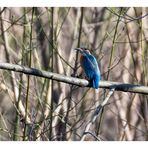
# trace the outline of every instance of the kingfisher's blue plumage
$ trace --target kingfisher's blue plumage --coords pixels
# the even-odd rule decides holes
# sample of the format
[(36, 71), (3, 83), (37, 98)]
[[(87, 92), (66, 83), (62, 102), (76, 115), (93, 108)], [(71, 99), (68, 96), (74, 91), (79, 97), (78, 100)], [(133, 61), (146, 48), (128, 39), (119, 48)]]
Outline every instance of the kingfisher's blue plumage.
[(81, 53), (82, 55), (80, 61), (81, 65), (84, 70), (85, 73), (87, 77), (90, 82), (91, 86), (96, 89), (100, 88), (99, 87), (99, 84), (101, 76), (100, 77), (100, 72), (96, 58), (92, 55), (91, 56), (90, 52), (82, 48), (77, 48)]

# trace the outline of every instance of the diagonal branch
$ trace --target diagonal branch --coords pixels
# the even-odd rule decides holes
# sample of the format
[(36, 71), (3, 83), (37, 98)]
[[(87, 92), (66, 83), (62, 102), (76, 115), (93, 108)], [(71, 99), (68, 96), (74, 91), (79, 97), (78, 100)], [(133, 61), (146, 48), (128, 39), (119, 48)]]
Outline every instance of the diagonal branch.
[[(34, 68), (30, 68), (20, 65), (5, 63), (0, 63), (0, 69), (3, 69), (18, 72), (24, 73), (24, 74), (36, 76), (50, 79), (62, 82), (79, 86), (84, 87), (89, 87), (89, 81), (85, 80), (86, 79), (81, 79), (73, 77), (67, 76), (60, 74), (49, 72), (41, 70), (36, 69)], [(140, 85), (137, 84), (137, 85), (125, 83), (116, 82), (108, 81), (101, 81), (100, 84), (100, 88), (111, 89), (111, 88), (115, 88), (116, 91), (120, 91), (136, 93), (144, 94), (148, 95), (148, 87)]]
[(103, 108), (107, 103), (109, 99), (113, 93), (115, 89), (113, 88), (111, 89), (110, 90), (104, 101), (96, 107), (96, 108), (93, 115), (92, 116), (91, 120), (90, 121), (85, 128), (85, 132), (83, 134), (81, 138), (81, 141), (84, 141), (89, 131), (90, 134), (89, 130), (90, 128), (96, 120), (97, 118), (100, 114)]

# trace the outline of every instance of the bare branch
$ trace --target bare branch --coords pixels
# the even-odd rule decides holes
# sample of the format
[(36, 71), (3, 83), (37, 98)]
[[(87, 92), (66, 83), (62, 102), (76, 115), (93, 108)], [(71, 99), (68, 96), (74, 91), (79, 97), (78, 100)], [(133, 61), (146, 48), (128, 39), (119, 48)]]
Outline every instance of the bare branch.
[[(20, 65), (5, 63), (0, 63), (0, 69), (3, 69), (13, 71), (19, 72), (30, 75), (46, 78), (62, 82), (79, 86), (84, 87), (89, 87), (89, 81), (86, 80), (63, 75), (61, 74), (54, 73), (41, 70), (36, 69), (34, 68), (30, 68)], [(137, 84), (137, 85), (125, 83), (118, 82), (106, 81), (101, 81), (100, 84), (100, 88), (111, 89), (111, 88), (115, 88), (116, 91), (120, 91), (136, 93), (144, 94), (148, 95), (148, 87)]]
[(109, 92), (104, 101), (96, 107), (96, 108), (93, 115), (92, 116), (91, 120), (90, 121), (87, 125), (85, 129), (85, 131), (82, 136), (81, 139), (81, 141), (84, 141), (86, 137), (86, 135), (89, 131), (90, 128), (96, 120), (97, 118), (100, 114), (103, 108), (107, 103), (109, 99), (113, 93), (115, 89), (113, 87)]

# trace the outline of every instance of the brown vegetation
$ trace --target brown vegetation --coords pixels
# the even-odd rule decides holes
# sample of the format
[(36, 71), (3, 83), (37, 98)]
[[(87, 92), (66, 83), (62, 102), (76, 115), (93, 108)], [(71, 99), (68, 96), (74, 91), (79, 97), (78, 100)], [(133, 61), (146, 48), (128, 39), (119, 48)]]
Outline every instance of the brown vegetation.
[[(0, 13), (0, 63), (4, 62), (22, 65), (38, 69), (75, 77), (81, 74), (79, 62), (79, 55), (72, 49), (81, 46), (89, 48), (94, 56), (97, 58), (102, 76), (102, 80), (144, 85), (147, 86), (148, 80), (147, 67), (148, 25), (148, 8), (68, 8), (1, 8)], [(64, 140), (66, 141), (71, 140), (75, 141), (84, 140), (148, 140), (148, 116), (147, 95), (119, 91), (115, 91), (94, 122), (86, 133), (84, 133), (90, 122), (95, 109), (96, 100), (94, 98), (94, 90), (91, 88), (80, 87), (44, 78), (17, 73), (13, 71), (0, 70), (0, 140)], [(104, 100), (108, 94), (108, 90), (100, 88), (99, 96), (100, 100)]]

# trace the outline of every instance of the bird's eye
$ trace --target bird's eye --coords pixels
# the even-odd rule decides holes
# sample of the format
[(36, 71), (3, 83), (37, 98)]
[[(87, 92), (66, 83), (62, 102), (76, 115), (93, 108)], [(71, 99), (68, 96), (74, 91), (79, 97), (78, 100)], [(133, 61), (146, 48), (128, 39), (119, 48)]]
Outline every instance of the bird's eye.
[(90, 49), (84, 48), (82, 49), (88, 51)]

